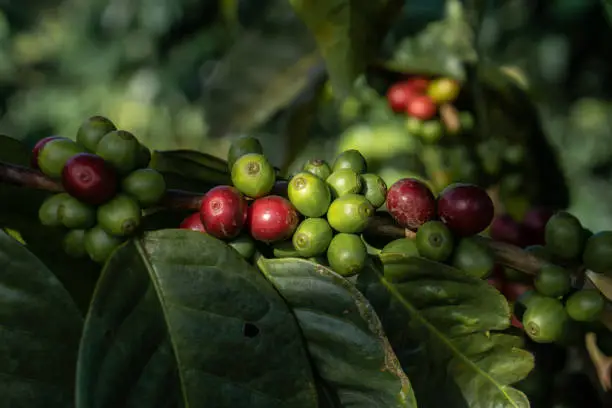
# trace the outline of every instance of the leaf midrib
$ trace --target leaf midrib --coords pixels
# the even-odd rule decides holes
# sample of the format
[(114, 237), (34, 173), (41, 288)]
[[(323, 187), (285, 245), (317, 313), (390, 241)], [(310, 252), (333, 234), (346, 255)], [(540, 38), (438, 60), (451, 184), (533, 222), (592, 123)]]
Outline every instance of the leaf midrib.
[(520, 406), (515, 403), (508, 393), (503, 390), (502, 385), (498, 383), (495, 379), (486, 372), (482, 370), (471, 360), (463, 353), (458, 350), (440, 331), (427, 320), (423, 318), (417, 309), (407, 301), (397, 289), (389, 282), (381, 276), (380, 279), (383, 284), (400, 302), (406, 309), (434, 334), (457, 356), (475, 371), (483, 376), (497, 388), (512, 405), (514, 408), (520, 408)]

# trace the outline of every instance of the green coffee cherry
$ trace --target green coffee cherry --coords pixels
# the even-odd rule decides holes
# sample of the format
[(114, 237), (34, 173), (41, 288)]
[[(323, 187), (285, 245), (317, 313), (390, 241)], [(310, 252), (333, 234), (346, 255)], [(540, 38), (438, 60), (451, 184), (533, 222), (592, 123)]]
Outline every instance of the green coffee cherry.
[(426, 258), (439, 262), (443, 262), (452, 254), (454, 247), (454, 242), (453, 235), (445, 224), (439, 221), (428, 221), (419, 227), (416, 234), (416, 244), (420, 255)]
[(149, 165), (152, 157), (150, 149), (142, 144), (140, 144), (137, 157), (137, 163), (136, 167), (139, 168), (147, 168)]
[(567, 313), (573, 320), (581, 322), (593, 322), (599, 320), (605, 308), (605, 300), (598, 290), (594, 289), (583, 289), (571, 295), (567, 300), (565, 305)]
[(554, 255), (564, 260), (574, 259), (580, 256), (584, 247), (585, 237), (581, 223), (576, 217), (566, 212), (562, 211), (557, 213), (550, 218), (545, 227), (545, 236), (546, 248)]
[(351, 169), (342, 169), (332, 172), (332, 174), (325, 180), (329, 186), (334, 197), (340, 197), (347, 194), (359, 194), (363, 187), (363, 184), (361, 176)]
[(87, 255), (87, 252), (85, 246), (85, 236), (86, 230), (82, 229), (76, 229), (68, 232), (64, 237), (62, 244), (64, 251), (70, 256), (76, 258), (81, 258)]
[(444, 134), (443, 125), (437, 120), (429, 120), (424, 122), (423, 122), (420, 134), (420, 137), (425, 141), (429, 143), (436, 143), (441, 139)]
[(387, 186), (383, 179), (377, 175), (369, 173), (361, 175), (363, 187), (361, 192), (372, 205), (375, 208), (379, 208), (385, 203), (387, 191)]
[(63, 201), (59, 207), (58, 211), (60, 220), (65, 227), (72, 229), (87, 229), (93, 227), (96, 223), (96, 212), (95, 208), (82, 202), (75, 198), (70, 196)]
[(39, 167), (42, 172), (49, 177), (58, 179), (60, 178), (64, 167), (67, 161), (75, 155), (79, 153), (82, 153), (86, 150), (80, 145), (71, 140), (64, 138), (57, 138), (46, 143), (39, 153), (38, 160)]
[(359, 236), (354, 234), (339, 233), (330, 242), (327, 252), (327, 258), (330, 268), (340, 275), (348, 277), (358, 274), (364, 268), (367, 258), (367, 250), (363, 242)]
[(141, 219), (141, 210), (137, 202), (127, 195), (121, 194), (115, 197), (111, 200), (98, 208), (97, 216), (98, 224), (109, 234), (120, 237), (130, 235), (134, 233), (140, 225)]
[(104, 263), (109, 258), (113, 251), (123, 243), (123, 239), (109, 234), (102, 228), (100, 226), (96, 226), (85, 233), (84, 243), (86, 250), (92, 260), (98, 263)]
[(332, 172), (335, 172), (341, 169), (350, 169), (359, 174), (365, 173), (367, 170), (367, 163), (365, 158), (359, 151), (354, 149), (344, 151), (337, 156), (332, 168)]
[(491, 274), (495, 265), (495, 259), (491, 250), (487, 247), (481, 244), (472, 237), (467, 237), (460, 240), (456, 246), (452, 258), (452, 265), (456, 268), (470, 275), (480, 278), (484, 278)]
[(545, 296), (554, 297), (559, 297), (568, 293), (571, 288), (571, 276), (567, 270), (559, 266), (553, 264), (549, 264), (542, 267), (538, 273), (534, 280), (534, 285), (537, 291)]
[(563, 304), (559, 300), (547, 297), (543, 297), (532, 301), (527, 308), (522, 321), (525, 331), (532, 340), (538, 343), (551, 343), (557, 341), (563, 337), (569, 320)]
[(288, 196), (290, 201), (300, 213), (307, 217), (321, 217), (326, 213), (331, 202), (331, 192), (326, 182), (313, 174), (306, 172), (302, 172), (295, 175), (290, 181), (288, 187)]
[(247, 154), (256, 154), (263, 155), (263, 148), (259, 140), (251, 136), (241, 136), (232, 142), (229, 149), (227, 159), (228, 164), (228, 168), (231, 170), (236, 161), (241, 157)]
[(77, 132), (76, 142), (84, 147), (87, 151), (92, 153), (96, 152), (98, 144), (104, 135), (113, 131), (117, 130), (115, 125), (107, 118), (100, 116), (92, 116), (82, 123)]
[(276, 179), (276, 171), (263, 154), (250, 153), (242, 156), (236, 160), (232, 168), (231, 175), (231, 179), (234, 186), (241, 192), (247, 196), (254, 198), (262, 197), (268, 194), (274, 186)]
[(596, 273), (608, 273), (612, 272), (612, 231), (603, 231), (589, 237), (586, 243), (582, 258), (584, 265), (589, 269)]
[(140, 144), (134, 135), (127, 131), (121, 130), (117, 130), (106, 134), (100, 139), (95, 153), (101, 157), (114, 167), (120, 174), (127, 174), (134, 170), (137, 166), (142, 153)]
[(46, 198), (43, 202), (39, 209), (38, 216), (39, 214), (39, 219), (42, 225), (48, 227), (58, 227), (63, 225), (60, 217), (59, 210), (62, 204), (65, 200), (70, 198), (70, 195), (66, 193), (58, 193), (60, 194), (55, 194)]
[(134, 171), (122, 180), (122, 190), (133, 198), (143, 207), (149, 207), (159, 202), (165, 193), (166, 189), (166, 184), (163, 175), (154, 169), (145, 168), (147, 169), (139, 169)]
[(346, 233), (361, 233), (365, 228), (369, 219), (374, 214), (374, 209), (371, 204), (364, 196), (356, 194), (348, 194), (334, 200), (329, 207), (327, 216), (328, 221), (332, 228), (339, 232)]
[(255, 252), (255, 243), (253, 239), (249, 235), (245, 234), (241, 234), (236, 238), (227, 243), (228, 245), (236, 250), (243, 258), (247, 259), (251, 259)]
[(309, 172), (322, 179), (322, 180), (326, 180), (330, 176), (331, 172), (331, 168), (327, 162), (323, 160), (317, 159), (313, 159), (315, 160), (310, 160), (305, 163), (303, 167), (303, 171)]
[(421, 134), (423, 125), (423, 121), (415, 117), (410, 116), (406, 119), (405, 126), (407, 131), (411, 134), (416, 136), (420, 136)]
[(319, 218), (310, 218), (301, 222), (297, 228), (292, 238), (292, 242), (294, 247), (300, 256), (305, 257), (312, 257), (323, 254), (325, 253), (333, 237), (333, 232), (331, 227), (325, 219)]

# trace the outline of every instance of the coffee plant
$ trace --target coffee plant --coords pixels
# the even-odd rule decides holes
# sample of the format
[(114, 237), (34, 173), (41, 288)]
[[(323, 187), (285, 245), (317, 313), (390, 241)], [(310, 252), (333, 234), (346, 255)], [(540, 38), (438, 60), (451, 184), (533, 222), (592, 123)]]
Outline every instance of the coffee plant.
[[(143, 136), (120, 126), (120, 120), (91, 111), (70, 134), (46, 136), (31, 145), (0, 135), (0, 406), (12, 408), (121, 408), (126, 407), (257, 408), (514, 408), (607, 406), (612, 383), (612, 230), (591, 231), (569, 208), (563, 175), (555, 161), (539, 164), (551, 154), (529, 97), (511, 76), (480, 61), (468, 35), (442, 39), (443, 25), (466, 33), (477, 29), (458, 1), (448, 0), (445, 19), (417, 36), (402, 38), (386, 56), (384, 39), (403, 2), (371, 1), (289, 1), (323, 58), (325, 68), (306, 81), (306, 72), (296, 80), (305, 88), (286, 115), (281, 132), (291, 131), (287, 159), (280, 165), (253, 127), (238, 117), (223, 126), (234, 133), (224, 156), (191, 149), (158, 150), (148, 147)], [(321, 154), (309, 154), (310, 133), (339, 133), (339, 142)], [(443, 48), (438, 60), (421, 55), (418, 47), (428, 42)], [(267, 126), (275, 128), (270, 107)], [(211, 122), (214, 137), (220, 118)]]

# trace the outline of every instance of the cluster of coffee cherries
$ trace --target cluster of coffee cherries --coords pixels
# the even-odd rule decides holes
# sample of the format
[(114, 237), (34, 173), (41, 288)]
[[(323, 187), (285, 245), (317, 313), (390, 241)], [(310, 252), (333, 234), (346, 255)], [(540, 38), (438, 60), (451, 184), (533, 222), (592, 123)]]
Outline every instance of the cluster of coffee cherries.
[(434, 143), (441, 139), (445, 134), (456, 133), (461, 129), (467, 130), (473, 127), (473, 117), (469, 111), (458, 112), (457, 119), (459, 123), (449, 127), (447, 122), (439, 120), (442, 106), (451, 104), (457, 100), (461, 90), (461, 86), (458, 81), (445, 77), (430, 79), (424, 77), (414, 76), (395, 83), (389, 87), (386, 96), (389, 105), (394, 112), (406, 115), (406, 127), (408, 131), (427, 142)]
[(39, 208), (39, 217), (42, 225), (66, 229), (63, 246), (66, 253), (75, 257), (90, 257), (94, 262), (104, 263), (115, 248), (136, 231), (140, 225), (142, 209), (153, 206), (162, 198), (166, 189), (164, 177), (154, 169), (147, 168), (151, 158), (150, 150), (139, 142), (134, 135), (127, 131), (118, 129), (108, 118), (95, 116), (86, 120), (78, 129), (75, 141), (65, 137), (52, 136), (40, 140), (33, 149), (31, 165), (49, 177), (60, 181), (65, 191), (48, 197)]
[(584, 269), (603, 274), (612, 274), (612, 231), (604, 231), (594, 234), (583, 226), (577, 217), (565, 211), (559, 211), (550, 217), (544, 228), (544, 244), (528, 246), (525, 250), (542, 260), (542, 266), (526, 289), (514, 302), (514, 315), (520, 320), (525, 331), (532, 340), (542, 343), (563, 342), (568, 336), (577, 332), (577, 324), (587, 325), (599, 320), (604, 310), (606, 301), (597, 289), (573, 287), (577, 277), (571, 272)]
[(264, 155), (260, 141), (251, 137), (243, 137), (236, 140), (229, 149), (228, 164), (231, 168), (232, 187), (227, 185), (215, 187), (204, 195), (200, 211), (191, 215), (182, 222), (181, 227), (205, 232), (227, 242), (247, 258), (253, 255), (254, 245), (249, 245), (249, 239), (271, 245), (275, 257), (294, 257), (307, 258), (330, 267), (339, 274), (346, 276), (356, 275), (364, 267), (367, 256), (367, 248), (360, 235), (365, 229), (369, 219), (385, 202), (387, 187), (383, 180), (375, 174), (367, 173), (366, 159), (357, 150), (348, 150), (338, 155), (332, 165), (323, 160), (308, 160), (298, 173), (289, 178), (283, 192), (274, 193), (275, 186), (279, 185), (275, 170)]
[(437, 262), (450, 264), (471, 275), (484, 278), (491, 273), (495, 265), (493, 254), (474, 237), (486, 229), (495, 215), (493, 203), (486, 190), (473, 184), (457, 183), (449, 185), (436, 197), (428, 186), (420, 180), (412, 178), (406, 178), (397, 181), (388, 189), (386, 205), (389, 213), (399, 225), (417, 233), (414, 238), (401, 238), (389, 243), (382, 249), (382, 253), (398, 252), (411, 256), (420, 256)]

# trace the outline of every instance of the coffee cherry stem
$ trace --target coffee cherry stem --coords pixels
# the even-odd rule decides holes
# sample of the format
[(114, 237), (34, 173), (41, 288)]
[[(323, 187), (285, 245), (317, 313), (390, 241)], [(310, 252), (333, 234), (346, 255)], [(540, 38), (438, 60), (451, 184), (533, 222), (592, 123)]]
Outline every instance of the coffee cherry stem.
[(27, 167), (1, 162), (0, 163), (0, 181), (8, 184), (53, 192), (62, 192), (64, 190), (60, 182), (52, 179), (48, 177), (41, 172)]

